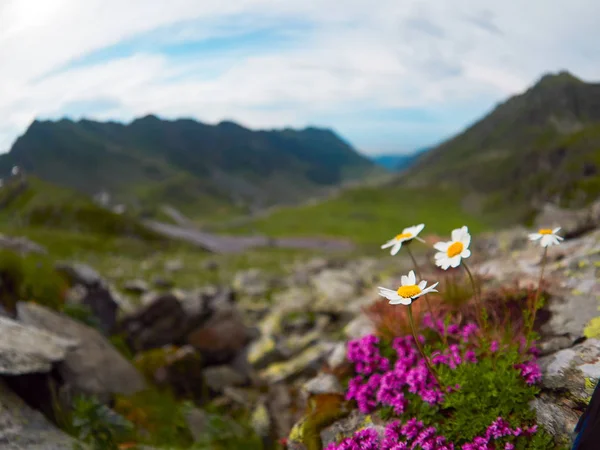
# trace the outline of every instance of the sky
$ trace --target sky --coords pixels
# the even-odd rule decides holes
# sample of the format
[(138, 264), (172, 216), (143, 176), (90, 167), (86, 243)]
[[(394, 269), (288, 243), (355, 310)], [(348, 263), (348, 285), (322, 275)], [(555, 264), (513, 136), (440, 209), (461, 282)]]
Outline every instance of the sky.
[(600, 1), (591, 0), (226, 0), (0, 0), (0, 152), (5, 152), (34, 119), (85, 118), (126, 122), (150, 113), (166, 119), (191, 118), (210, 124), (230, 119), (250, 128), (272, 128), (316, 126), (332, 128), (364, 154), (404, 153), (435, 144), (466, 127), (509, 96), (520, 93), (546, 73), (565, 69), (587, 81), (600, 80), (600, 26)]

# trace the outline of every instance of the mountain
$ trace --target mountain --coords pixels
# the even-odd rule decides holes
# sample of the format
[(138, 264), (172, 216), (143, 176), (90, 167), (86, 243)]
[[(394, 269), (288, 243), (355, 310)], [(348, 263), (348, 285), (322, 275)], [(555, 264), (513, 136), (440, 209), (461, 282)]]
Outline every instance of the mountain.
[(587, 83), (565, 71), (544, 75), (536, 84), (520, 95), (513, 96), (461, 133), (420, 156), (411, 169), (410, 173), (398, 179), (394, 183), (413, 187), (430, 185), (458, 188), (464, 193), (465, 203), (485, 213), (491, 213), (503, 222), (515, 222), (529, 219), (547, 201), (567, 207), (577, 207), (587, 204), (600, 194), (600, 83)]
[(108, 193), (112, 203), (121, 203), (142, 208), (153, 208), (160, 203), (168, 203), (191, 215), (216, 213), (222, 210), (249, 209), (284, 202), (292, 202), (335, 185), (366, 176), (379, 170), (371, 161), (357, 153), (350, 145), (330, 130), (311, 127), (300, 130), (289, 129), (262, 131), (253, 131), (232, 122), (223, 122), (213, 126), (188, 119), (169, 121), (150, 115), (125, 124), (86, 120), (34, 121), (24, 134), (14, 144), (8, 153), (0, 157), (0, 175), (6, 175), (14, 164), (43, 180), (90, 195)]
[(421, 154), (428, 150), (428, 148), (424, 148), (408, 154), (393, 154), (379, 155), (372, 158), (373, 161), (380, 166), (387, 169), (391, 171), (399, 171), (404, 170), (412, 166)]

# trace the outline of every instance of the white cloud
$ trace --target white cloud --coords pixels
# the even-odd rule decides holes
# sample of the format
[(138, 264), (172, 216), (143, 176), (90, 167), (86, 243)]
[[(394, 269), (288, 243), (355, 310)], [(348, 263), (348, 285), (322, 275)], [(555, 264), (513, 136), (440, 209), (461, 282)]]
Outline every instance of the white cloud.
[[(126, 120), (151, 112), (167, 117), (188, 116), (212, 123), (228, 117), (251, 127), (303, 126), (314, 122), (315, 116), (331, 123), (321, 123), (344, 131), (345, 135), (365, 149), (389, 148), (407, 132), (408, 122), (385, 122), (385, 126), (397, 129), (386, 143), (382, 125), (361, 117), (361, 111), (394, 108), (420, 108), (449, 111), (462, 105), (481, 103), (478, 112), (484, 112), (495, 102), (520, 91), (545, 72), (566, 68), (585, 79), (600, 78), (600, 70), (595, 45), (600, 35), (595, 19), (600, 15), (600, 4), (592, 0), (562, 0), (551, 4), (544, 0), (517, 1), (457, 0), (450, 2), (418, 0), (348, 0), (342, 3), (337, 0), (234, 0), (227, 2), (188, 0), (5, 0), (0, 3), (0, 112), (0, 150), (5, 150), (35, 117), (59, 118), (77, 105), (77, 115), (87, 108), (91, 118)], [(152, 44), (236, 36), (285, 23), (293, 24), (286, 34), (292, 45), (279, 45), (278, 41), (250, 42), (235, 48), (188, 57), (158, 52)], [(150, 43), (138, 52), (110, 58), (111, 52), (95, 64), (68, 65), (91, 53), (135, 39)], [(424, 138), (436, 141), (459, 121), (469, 122), (475, 117), (467, 116), (417, 128)], [(352, 123), (368, 124), (353, 130)], [(356, 113), (350, 121), (347, 117), (348, 111)], [(295, 29), (294, 22), (306, 25)], [(382, 138), (371, 137), (381, 131)], [(104, 106), (94, 111), (95, 103)]]

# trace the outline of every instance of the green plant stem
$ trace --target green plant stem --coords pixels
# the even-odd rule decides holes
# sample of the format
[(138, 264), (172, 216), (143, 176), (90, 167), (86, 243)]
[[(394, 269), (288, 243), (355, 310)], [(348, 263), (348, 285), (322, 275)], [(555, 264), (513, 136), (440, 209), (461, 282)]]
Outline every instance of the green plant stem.
[[(419, 281), (423, 280), (420, 268), (410, 248), (410, 245), (407, 245), (406, 248), (415, 268)], [(434, 318), (433, 311), (428, 298), (425, 294), (425, 298), (426, 304), (433, 324)]]
[(487, 321), (485, 317), (481, 297), (480, 292), (476, 285), (474, 278), (467, 264), (463, 260), (463, 266), (469, 277), (473, 289), (473, 293), (476, 298), (478, 306), (480, 319), (483, 320), (483, 326), (487, 328)]
[(545, 247), (543, 252), (541, 264), (540, 277), (539, 276), (537, 291), (530, 309), (530, 324), (528, 328), (526, 338), (529, 346), (529, 336), (534, 330), (535, 321), (538, 307), (538, 303), (541, 292), (541, 288), (543, 280), (544, 275), (547, 256), (548, 247)]
[(441, 390), (444, 391), (443, 385), (440, 382), (435, 371), (430, 363), (429, 359), (423, 350), (421, 346), (417, 335), (412, 313), (412, 304), (408, 306), (408, 313), (409, 321), (412, 331), (416, 346), (420, 352), (424, 359), (429, 370), (435, 379)]

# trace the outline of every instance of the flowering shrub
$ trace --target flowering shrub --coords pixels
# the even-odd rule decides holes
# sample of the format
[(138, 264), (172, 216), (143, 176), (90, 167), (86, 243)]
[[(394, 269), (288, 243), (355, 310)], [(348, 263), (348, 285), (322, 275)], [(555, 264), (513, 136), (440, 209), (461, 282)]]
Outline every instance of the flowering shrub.
[(418, 336), (421, 344), (426, 346), (442, 384), (449, 387), (442, 390), (428, 370), (423, 358), (418, 351), (412, 336), (398, 337), (389, 343), (373, 335), (349, 342), (347, 357), (354, 366), (355, 376), (349, 381), (346, 398), (355, 402), (359, 410), (364, 414), (378, 413), (381, 418), (389, 421), (382, 436), (378, 435), (374, 429), (364, 429), (336, 444), (329, 445), (328, 450), (380, 449), (387, 450), (416, 449), (430, 450), (529, 449), (551, 448), (551, 438), (544, 432), (537, 431), (528, 403), (538, 391), (535, 385), (542, 377), (536, 362), (537, 351), (532, 347), (528, 348), (521, 342), (505, 344), (493, 340), (489, 345), (482, 338), (482, 333), (474, 323), (444, 323), (426, 316), (423, 324), (430, 332)]

